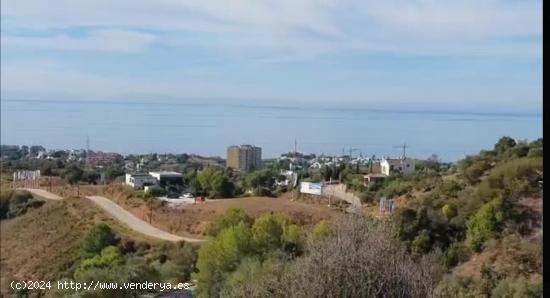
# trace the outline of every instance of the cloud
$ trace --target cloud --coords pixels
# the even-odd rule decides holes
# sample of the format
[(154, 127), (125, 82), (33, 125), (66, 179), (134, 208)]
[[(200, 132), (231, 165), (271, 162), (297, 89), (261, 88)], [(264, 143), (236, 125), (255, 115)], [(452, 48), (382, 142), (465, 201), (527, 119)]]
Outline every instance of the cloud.
[(60, 34), (46, 37), (40, 37), (16, 36), (10, 35), (2, 36), (2, 42), (3, 46), (8, 46), (30, 48), (36, 47), (41, 48), (46, 48), (62, 50), (93, 50), (107, 52), (120, 52), (125, 53), (142, 51), (152, 44), (157, 39), (154, 35), (145, 33), (122, 30), (98, 30), (89, 32), (84, 37), (75, 37), (64, 34)]
[[(406, 54), (436, 54), (437, 50), (443, 53), (484, 54), (522, 55), (522, 52), (513, 52), (517, 44), (530, 44), (532, 53), (540, 43), (542, 28), (542, 0), (515, 1), (503, 0), (499, 1), (395, 0), (382, 1), (376, 0), (271, 0), (267, 1), (239, 0), (226, 2), (210, 0), (194, 1), (164, 0), (155, 1), (137, 0), (106, 0), (86, 1), (54, 0), (50, 1), (32, 0), (3, 0), (2, 7), (4, 34), (8, 34), (8, 41), (14, 39), (20, 44), (31, 46), (55, 45), (60, 40), (65, 49), (93, 49), (94, 38), (107, 40), (114, 43), (113, 50), (125, 49), (110, 36), (93, 36), (95, 29), (122, 30), (118, 34), (130, 34), (121, 38), (129, 38), (131, 49), (146, 49), (143, 45), (154, 41), (170, 45), (185, 46), (184, 40), (198, 34), (200, 38), (194, 38), (195, 44), (217, 49), (241, 51), (259, 51), (248, 55), (252, 57), (271, 55), (268, 60), (289, 61), (305, 57), (349, 51), (366, 52), (402, 51)], [(13, 37), (21, 32), (68, 30), (72, 28), (84, 28), (92, 31), (89, 42), (74, 39), (65, 35), (49, 37)], [(509, 46), (513, 50), (501, 51), (502, 45)]]

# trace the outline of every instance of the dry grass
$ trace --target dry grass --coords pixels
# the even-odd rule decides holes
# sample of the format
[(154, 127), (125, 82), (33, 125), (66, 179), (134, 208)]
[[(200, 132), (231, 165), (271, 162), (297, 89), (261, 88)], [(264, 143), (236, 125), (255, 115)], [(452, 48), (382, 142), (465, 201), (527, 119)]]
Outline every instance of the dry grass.
[(63, 201), (48, 201), (41, 207), (16, 218), (2, 221), (0, 225), (1, 236), (0, 241), (0, 274), (2, 278), (0, 285), (3, 295), (7, 290), (8, 284), (12, 279), (25, 280), (48, 280), (55, 281), (61, 278), (64, 272), (70, 272), (77, 262), (79, 257), (80, 241), (91, 227), (96, 223), (103, 222), (109, 224), (117, 234), (124, 238), (130, 238), (136, 241), (145, 241), (154, 245), (161, 244), (158, 241), (147, 239), (140, 235), (119, 224), (94, 206), (88, 199), (69, 198)]
[[(330, 219), (341, 213), (337, 208), (332, 209), (327, 207), (328, 202), (325, 200), (301, 198), (293, 201), (293, 196), (289, 193), (277, 198), (261, 197), (254, 197), (223, 199), (175, 208), (164, 206), (156, 206), (153, 210), (151, 224), (168, 232), (184, 236), (205, 236), (205, 231), (210, 222), (230, 208), (242, 208), (253, 218), (267, 212), (280, 212), (286, 214), (294, 222), (302, 226), (311, 226), (324, 219)], [(150, 210), (146, 202), (137, 196), (133, 190), (124, 185), (117, 184), (102, 186), (80, 186), (80, 196), (95, 195), (101, 195), (112, 200), (141, 219), (149, 222)], [(64, 186), (52, 189), (54, 193), (64, 196), (76, 193), (74, 187)]]

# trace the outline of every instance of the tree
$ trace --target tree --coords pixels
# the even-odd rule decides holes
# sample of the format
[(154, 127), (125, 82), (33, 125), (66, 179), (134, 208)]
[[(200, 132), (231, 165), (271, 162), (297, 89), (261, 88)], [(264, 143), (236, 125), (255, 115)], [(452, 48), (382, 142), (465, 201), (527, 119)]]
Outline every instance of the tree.
[(79, 167), (75, 164), (70, 164), (64, 171), (62, 175), (63, 178), (66, 179), (69, 184), (74, 185), (76, 184), (77, 188), (77, 196), (79, 196), (79, 182), (83, 179), (84, 173), (84, 171)]
[(276, 180), (276, 172), (270, 169), (261, 169), (263, 170), (258, 170), (250, 173), (245, 176), (244, 181), (245, 187), (253, 189), (256, 195), (263, 195), (262, 189), (266, 189), (266, 192), (272, 192), (274, 184)]
[(231, 208), (226, 211), (222, 216), (217, 218), (215, 221), (210, 224), (206, 231), (207, 235), (216, 237), (222, 230), (237, 226), (242, 223), (246, 226), (251, 227), (253, 220), (246, 213), (243, 209), (237, 208)]
[(327, 166), (329, 165), (324, 165), (322, 169), (322, 174), (324, 182), (325, 181), (329, 181), (333, 176), (333, 171), (332, 167)]
[(202, 244), (198, 254), (197, 265), (198, 272), (195, 276), (198, 282), (196, 290), (199, 297), (217, 297), (223, 287), (225, 281), (231, 272), (235, 271), (241, 261), (250, 251), (250, 241), (251, 235), (250, 228), (243, 223), (241, 223), (236, 226), (231, 227), (223, 230), (214, 238)]
[(507, 136), (503, 136), (505, 137), (501, 137), (498, 141), (494, 146), (495, 151), (499, 154), (499, 155), (503, 153), (507, 150), (515, 146), (516, 146), (516, 142), (514, 139)]
[(222, 169), (218, 169), (213, 167), (209, 167), (197, 173), (197, 179), (200, 184), (201, 189), (211, 198), (218, 197), (227, 197), (232, 195), (234, 190), (234, 186), (226, 174)]
[(259, 252), (264, 254), (268, 252), (282, 247), (284, 239), (285, 229), (289, 224), (288, 219), (280, 215), (264, 214), (255, 220), (254, 224), (252, 227), (252, 238), (254, 242), (254, 246)]
[(82, 180), (85, 181), (90, 184), (95, 184), (98, 182), (96, 181), (100, 179), (100, 174), (95, 171), (84, 171), (82, 175)]
[(100, 253), (104, 248), (108, 246), (115, 245), (118, 241), (116, 236), (108, 225), (101, 223), (102, 224), (95, 225), (87, 234), (82, 241), (81, 246), (82, 255), (85, 257), (91, 257)]

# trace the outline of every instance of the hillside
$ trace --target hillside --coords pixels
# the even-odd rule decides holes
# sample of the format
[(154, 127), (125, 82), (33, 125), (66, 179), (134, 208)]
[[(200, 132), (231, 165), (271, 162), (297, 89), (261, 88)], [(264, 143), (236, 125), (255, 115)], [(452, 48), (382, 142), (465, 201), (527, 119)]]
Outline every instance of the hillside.
[(80, 258), (80, 244), (83, 238), (94, 225), (99, 222), (108, 223), (116, 233), (124, 238), (131, 239), (137, 242), (144, 241), (154, 244), (160, 244), (158, 242), (146, 239), (122, 226), (107, 216), (93, 205), (89, 200), (73, 198), (69, 198), (64, 201), (46, 201), (41, 207), (29, 211), (25, 214), (11, 219), (3, 220), (0, 226), (1, 230), (0, 251), (1, 258), (0, 269), (2, 293), (6, 293), (7, 285), (6, 283), (14, 278), (20, 280), (58, 280), (63, 277), (71, 276), (72, 272), (76, 267)]

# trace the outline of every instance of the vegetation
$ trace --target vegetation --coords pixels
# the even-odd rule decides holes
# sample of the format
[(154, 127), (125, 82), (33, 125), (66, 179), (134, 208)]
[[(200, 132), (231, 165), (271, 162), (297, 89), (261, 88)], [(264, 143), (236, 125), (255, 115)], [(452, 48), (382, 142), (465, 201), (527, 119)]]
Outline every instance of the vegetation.
[(209, 167), (205, 169), (200, 171), (196, 175), (196, 179), (201, 193), (203, 193), (211, 198), (224, 197), (231, 197), (234, 193), (235, 189), (235, 185), (230, 180), (227, 174), (224, 169), (217, 168), (213, 167)]
[(238, 290), (234, 287), (240, 286), (238, 281), (243, 281), (243, 276), (249, 276), (253, 272), (264, 271), (269, 272), (276, 263), (291, 259), (302, 253), (303, 239), (301, 229), (295, 225), (291, 224), (287, 218), (280, 214), (266, 214), (258, 218), (253, 222), (246, 216), (242, 210), (233, 209), (214, 223), (209, 230), (211, 238), (201, 246), (198, 255), (197, 265), (198, 273), (194, 276), (198, 279), (197, 294), (201, 297), (217, 297), (223, 292), (232, 292)]
[[(196, 276), (199, 282), (197, 290), (198, 297), (339, 297), (343, 296), (356, 297), (371, 297), (381, 293), (390, 296), (408, 296), (417, 297), (429, 294), (436, 284), (436, 277), (441, 268), (437, 264), (430, 261), (431, 256), (416, 260), (407, 254), (400, 242), (388, 235), (392, 234), (392, 227), (360, 217), (353, 217), (337, 222), (330, 231), (325, 223), (318, 224), (311, 239), (305, 240), (301, 235), (301, 230), (287, 221), (284, 216), (268, 214), (259, 218), (251, 225), (245, 221), (229, 224), (215, 237), (201, 247), (197, 264), (199, 272)], [(239, 213), (234, 211), (226, 216), (234, 218)]]
[(9, 190), (7, 191), (2, 191), (0, 194), (0, 220), (4, 219), (13, 218), (21, 215), (26, 213), (29, 209), (34, 208), (38, 208), (45, 202), (40, 200), (35, 199), (31, 193), (26, 191), (15, 190)]
[[(462, 297), (542, 297), (542, 138), (529, 143), (503, 136), (492, 148), (466, 158), (454, 165), (442, 164), (436, 156), (419, 164), (415, 174), (408, 176), (395, 175), (378, 184), (364, 187), (360, 170), (349, 165), (337, 168), (322, 167), (318, 172), (301, 172), (300, 177), (314, 180), (338, 177), (365, 200), (371, 202), (382, 196), (399, 197), (400, 205), (386, 221), (358, 215), (347, 215), (330, 222), (321, 221), (312, 227), (299, 226), (283, 214), (266, 213), (254, 219), (241, 209), (231, 209), (211, 223), (207, 230), (208, 240), (198, 249), (187, 244), (168, 245), (155, 249), (143, 243), (136, 243), (117, 234), (106, 225), (97, 225), (83, 237), (78, 262), (65, 271), (64, 277), (80, 281), (98, 280), (115, 281), (180, 281), (197, 280), (196, 296), (201, 297)], [(277, 192), (278, 172), (275, 167), (255, 171), (243, 176), (212, 166), (202, 167), (186, 168), (184, 183), (187, 189), (213, 198), (231, 196), (250, 190), (259, 196)], [(1, 215), (12, 214), (12, 195), (2, 195)], [(63, 172), (67, 180), (81, 176), (69, 163)], [(143, 294), (135, 292), (115, 293), (122, 297)], [(13, 202), (29, 202), (25, 198)], [(13, 203), (14, 207), (27, 204)]]

